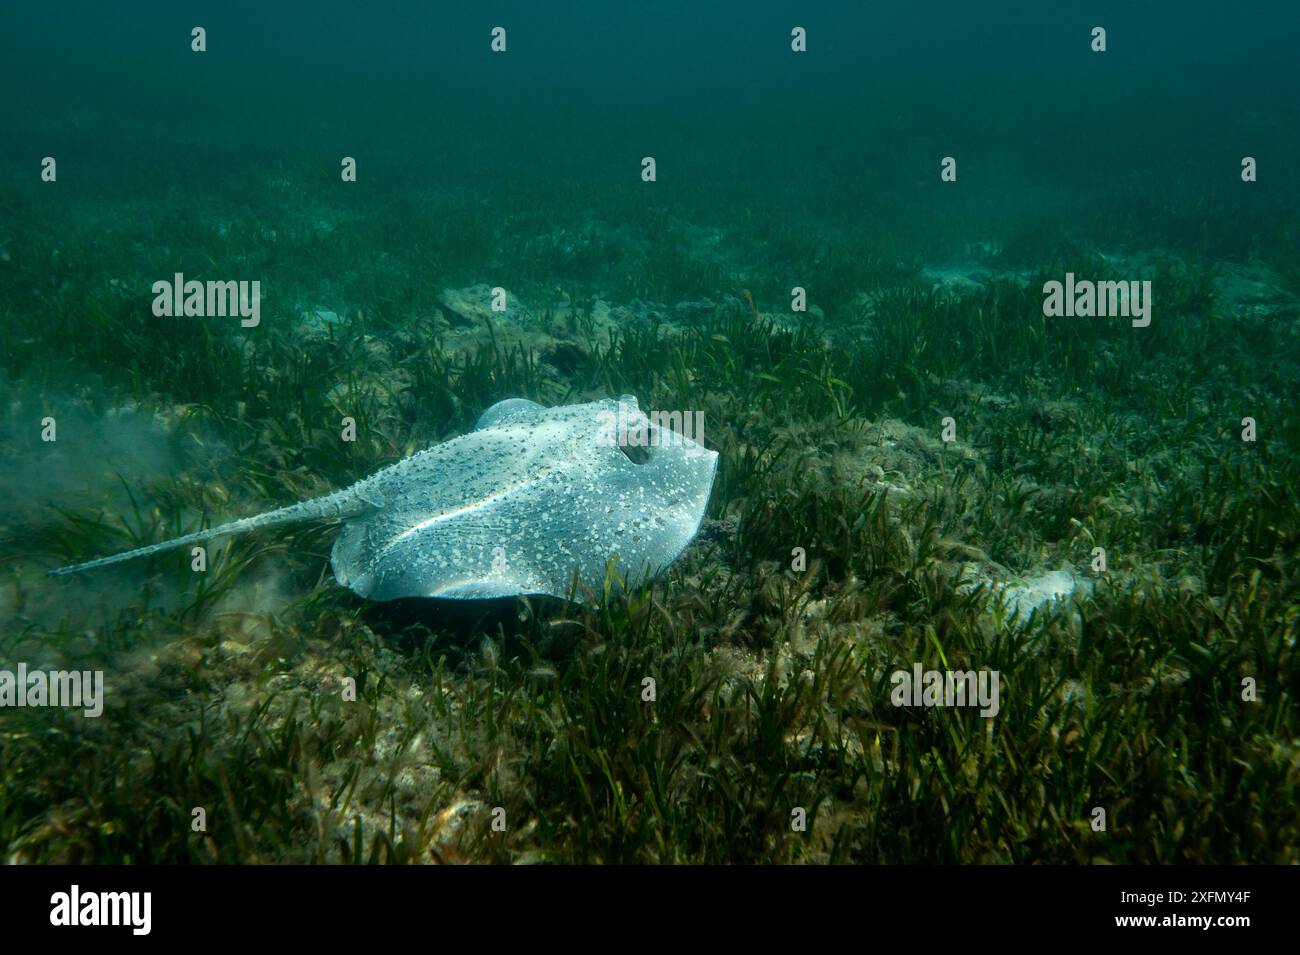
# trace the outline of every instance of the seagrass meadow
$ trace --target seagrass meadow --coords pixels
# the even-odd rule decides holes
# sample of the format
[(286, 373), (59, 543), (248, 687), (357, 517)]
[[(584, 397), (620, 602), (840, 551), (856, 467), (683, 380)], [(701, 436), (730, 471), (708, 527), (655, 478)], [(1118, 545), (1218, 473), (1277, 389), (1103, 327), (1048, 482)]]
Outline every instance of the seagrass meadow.
[[(1300, 863), (1300, 497), (1300, 203), (1280, 177), (1299, 114), (1281, 62), (1228, 45), (1176, 89), (1114, 47), (1097, 69), (1086, 24), (1035, 19), (1064, 75), (1042, 81), (1038, 58), (943, 58), (963, 27), (888, 20), (897, 49), (852, 93), (854, 15), (824, 12), (807, 24), (809, 69), (791, 51), (789, 14), (762, 5), (725, 50), (676, 37), (682, 21), (575, 23), (554, 34), (524, 9), (509, 16), (509, 68), (490, 55), (490, 23), (448, 21), (467, 49), (436, 85), (392, 50), (421, 38), (417, 18), (348, 32), (328, 25), (274, 62), (250, 39), (240, 4), (212, 21), (213, 52), (194, 66), (186, 14), (118, 38), (130, 50), (177, 47), (130, 85), (82, 48), (66, 84), (8, 112), (0, 199), (0, 670), (103, 672), (103, 713), (59, 706), (0, 706), (0, 859), (36, 863)], [(213, 541), (197, 573), (188, 548), (60, 579), (47, 571), (328, 493), (471, 428), (485, 407), (514, 396), (553, 406), (628, 394), (646, 408), (698, 414), (719, 466), (703, 526), (688, 550), (652, 584), (620, 588), (616, 564), (584, 603), (528, 596), (490, 601), (365, 601), (334, 581), (328, 521)], [(156, 315), (152, 287), (174, 277), (261, 282), (260, 318)], [(1045, 315), (1044, 288), (1067, 279), (1150, 283), (1148, 326), (1124, 316)], [(998, 708), (898, 705), (894, 674), (921, 670), (997, 673)], [(1116, 134), (1062, 146), (1050, 121), (1064, 102), (1102, 108)], [(643, 67), (712, 51), (711, 67), (637, 98)], [(1119, 13), (1109, 19), (1166, 58), (1186, 40)], [(364, 92), (321, 64), (348, 51), (376, 66)], [(35, 50), (76, 23), (20, 23)], [(1262, 91), (1239, 111), (1224, 75)], [(1019, 51), (1029, 42), (1010, 21), (991, 32)], [(1261, 156), (1259, 180), (1243, 180), (1242, 156)], [(356, 156), (356, 182), (340, 180), (342, 156)], [(1214, 24), (1191, 7), (1189, 36)], [(41, 180), (43, 156), (57, 158), (57, 180)]]

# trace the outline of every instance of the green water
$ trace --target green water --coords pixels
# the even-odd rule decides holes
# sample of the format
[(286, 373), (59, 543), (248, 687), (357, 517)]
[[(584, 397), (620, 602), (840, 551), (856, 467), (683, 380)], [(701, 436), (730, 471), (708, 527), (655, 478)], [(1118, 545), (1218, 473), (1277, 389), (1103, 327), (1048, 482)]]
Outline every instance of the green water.
[[(217, 13), (168, 3), (124, 13), (21, 4), (3, 14), (5, 88), (31, 90), (0, 108), (0, 852), (7, 861), (311, 862), (1300, 862), (1296, 807), (1300, 274), (1297, 269), (1295, 14), (1237, 17), (1200, 3), (1136, 13), (1119, 3), (979, 12), (944, 3), (910, 14), (829, 5), (810, 16), (775, 5), (663, 5), (636, 13), (593, 4), (450, 15), (414, 4), (380, 15), (321, 6), (309, 20), (236, 3)], [(697, 425), (719, 468), (695, 542), (650, 585), (619, 589), (617, 563), (580, 604), (529, 596), (485, 602), (367, 601), (335, 582), (329, 560), (337, 523), (296, 524), (51, 580), (49, 571), (326, 494), (471, 429), (485, 408), (508, 397), (561, 406), (623, 395)], [(225, 315), (174, 295), (176, 279), (236, 284)], [(53, 692), (47, 673), (87, 674), (79, 705), (51, 705)]]

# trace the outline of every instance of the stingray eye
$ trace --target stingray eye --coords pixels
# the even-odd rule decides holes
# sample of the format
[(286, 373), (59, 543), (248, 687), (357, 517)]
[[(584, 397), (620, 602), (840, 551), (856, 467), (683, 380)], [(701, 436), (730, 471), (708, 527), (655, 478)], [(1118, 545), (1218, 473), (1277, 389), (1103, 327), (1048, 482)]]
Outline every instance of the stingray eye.
[(643, 446), (630, 446), (625, 443), (620, 443), (619, 448), (622, 452), (632, 463), (640, 465), (648, 462), (650, 457), (650, 451), (649, 447)]

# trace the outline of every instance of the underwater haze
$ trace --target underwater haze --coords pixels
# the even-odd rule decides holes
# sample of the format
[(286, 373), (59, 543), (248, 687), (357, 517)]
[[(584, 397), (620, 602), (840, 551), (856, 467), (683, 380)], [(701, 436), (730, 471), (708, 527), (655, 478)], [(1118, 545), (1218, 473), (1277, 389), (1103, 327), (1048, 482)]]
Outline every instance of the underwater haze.
[(840, 3), (81, 3), (12, 1), (0, 14), (0, 629), (0, 858), (10, 862), (1299, 863), (1300, 622), (1300, 199), (1292, 169), (1300, 147), (1300, 8), (1274, 2)]

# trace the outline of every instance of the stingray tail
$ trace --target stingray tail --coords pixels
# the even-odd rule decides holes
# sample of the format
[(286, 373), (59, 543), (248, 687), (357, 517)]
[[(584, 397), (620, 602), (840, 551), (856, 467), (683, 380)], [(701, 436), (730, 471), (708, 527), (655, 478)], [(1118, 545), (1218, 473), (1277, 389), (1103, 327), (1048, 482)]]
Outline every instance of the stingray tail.
[(62, 576), (163, 552), (218, 537), (240, 534), (259, 529), (315, 520), (346, 517), (359, 513), (368, 506), (354, 488), (350, 489), (203, 530), (117, 554), (48, 571), (48, 576)]

